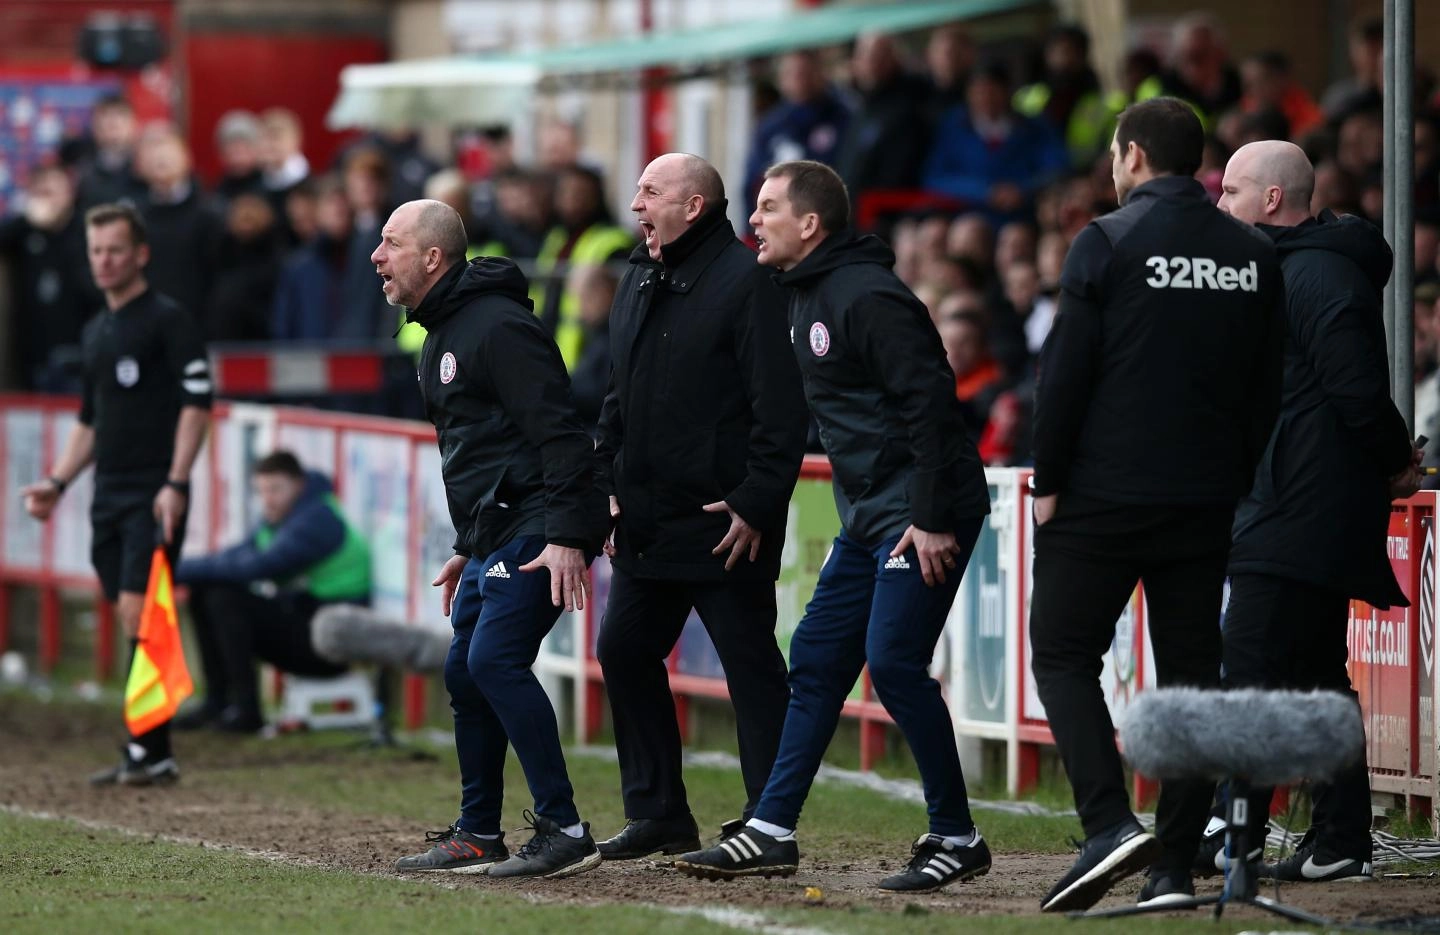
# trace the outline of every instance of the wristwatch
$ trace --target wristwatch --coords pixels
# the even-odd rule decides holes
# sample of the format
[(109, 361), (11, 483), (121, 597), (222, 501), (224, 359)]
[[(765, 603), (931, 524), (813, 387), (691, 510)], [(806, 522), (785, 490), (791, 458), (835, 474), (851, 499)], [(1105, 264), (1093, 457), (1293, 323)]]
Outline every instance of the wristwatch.
[(67, 482), (56, 476), (52, 475), (47, 478), (48, 482), (54, 486), (58, 494), (63, 494), (68, 486)]
[(164, 485), (175, 490), (186, 497), (190, 495), (191, 484), (187, 481), (179, 481), (171, 479), (167, 479)]

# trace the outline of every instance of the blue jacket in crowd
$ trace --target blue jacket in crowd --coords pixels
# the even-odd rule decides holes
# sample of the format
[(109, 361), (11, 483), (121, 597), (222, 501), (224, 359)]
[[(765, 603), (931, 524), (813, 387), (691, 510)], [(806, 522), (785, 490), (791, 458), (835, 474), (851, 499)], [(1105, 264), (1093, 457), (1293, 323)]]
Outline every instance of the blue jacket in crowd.
[(974, 127), (967, 109), (959, 106), (943, 116), (934, 133), (934, 141), (923, 174), (922, 184), (925, 189), (960, 199), (987, 213), (998, 222), (1012, 217), (989, 209), (987, 201), (991, 187), (1002, 182), (1015, 184), (1032, 197), (1040, 189), (1061, 177), (1069, 167), (1069, 157), (1063, 141), (1045, 121), (1015, 113), (1010, 114), (1011, 133), (997, 145), (989, 144)]
[(767, 112), (759, 121), (747, 162), (747, 204), (753, 206), (755, 196), (763, 183), (763, 174), (772, 165), (779, 162), (805, 159), (816, 160), (833, 166), (851, 116), (849, 108), (830, 90), (815, 100), (804, 103), (782, 102)]

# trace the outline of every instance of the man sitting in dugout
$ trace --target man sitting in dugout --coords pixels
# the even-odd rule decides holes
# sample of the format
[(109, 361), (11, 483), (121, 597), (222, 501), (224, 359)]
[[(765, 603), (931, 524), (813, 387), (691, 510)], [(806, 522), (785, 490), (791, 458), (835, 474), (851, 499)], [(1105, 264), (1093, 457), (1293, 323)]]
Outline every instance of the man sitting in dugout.
[(191, 609), (205, 677), (206, 695), (203, 705), (175, 720), (180, 729), (214, 728), (231, 732), (255, 732), (263, 726), (255, 662), (258, 658), (289, 674), (323, 678), (341, 675), (347, 668), (317, 655), (312, 642), (312, 620), (318, 608), (333, 603), (369, 604), (371, 596), (371, 557), (368, 542), (345, 520), (329, 479), (318, 471), (306, 471), (293, 453), (278, 450), (257, 461), (252, 471), (252, 484), (263, 522), (243, 542), (208, 556), (182, 560), (175, 570), (175, 582), (189, 587)]

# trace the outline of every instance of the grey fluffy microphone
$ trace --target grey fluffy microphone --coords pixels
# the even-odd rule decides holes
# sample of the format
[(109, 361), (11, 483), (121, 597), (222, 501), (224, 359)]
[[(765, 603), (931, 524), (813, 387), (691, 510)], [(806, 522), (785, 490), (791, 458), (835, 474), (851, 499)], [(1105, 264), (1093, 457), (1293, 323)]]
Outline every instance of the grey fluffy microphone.
[(354, 605), (336, 604), (319, 609), (312, 622), (312, 645), (318, 655), (336, 664), (369, 663), (404, 668), (419, 672), (439, 671), (443, 666), (451, 641), (450, 630), (404, 623), (383, 618), (371, 609)]
[(1175, 688), (1142, 692), (1123, 714), (1118, 728), (1125, 757), (1141, 774), (1158, 779), (1193, 778), (1215, 780), (1241, 778), (1256, 786), (1281, 786), (1305, 780), (1325, 780), (1356, 760), (1363, 754), (1364, 736), (1359, 710), (1352, 698), (1333, 692), (1309, 692), (1248, 689), (1228, 691)]

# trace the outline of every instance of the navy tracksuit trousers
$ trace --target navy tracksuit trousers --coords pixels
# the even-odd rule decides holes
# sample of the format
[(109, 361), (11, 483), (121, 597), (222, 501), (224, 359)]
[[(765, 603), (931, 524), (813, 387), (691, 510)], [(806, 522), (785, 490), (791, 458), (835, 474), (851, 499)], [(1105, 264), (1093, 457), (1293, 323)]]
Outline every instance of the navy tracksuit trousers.
[(906, 738), (921, 774), (932, 834), (965, 835), (974, 827), (950, 717), (938, 683), (928, 669), (984, 518), (963, 521), (954, 534), (962, 550), (943, 584), (925, 585), (914, 548), (891, 560), (899, 534), (868, 548), (841, 531), (821, 572), (817, 587), (791, 642), (790, 697), (778, 756), (754, 816), (759, 820), (793, 829), (837, 724), (845, 700), (866, 664), (875, 692)]
[(558, 619), (561, 610), (552, 604), (549, 571), (520, 572), (518, 568), (537, 557), (546, 545), (542, 536), (517, 537), (484, 559), (474, 558), (467, 564), (454, 597), (451, 618), (454, 634), (444, 670), (445, 683), (450, 695), (462, 784), (460, 827), (468, 832), (488, 835), (499, 834), (504, 785), (503, 772), (508, 746), (513, 744), (533, 797), (535, 813), (568, 827), (579, 822), (551, 702), (531, 670), (543, 640)]

